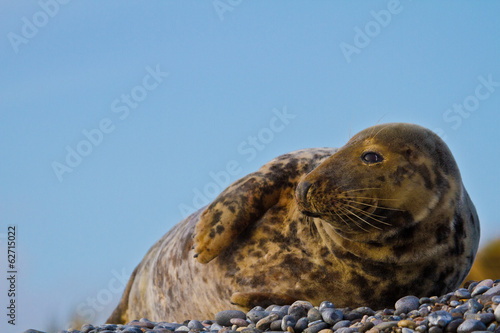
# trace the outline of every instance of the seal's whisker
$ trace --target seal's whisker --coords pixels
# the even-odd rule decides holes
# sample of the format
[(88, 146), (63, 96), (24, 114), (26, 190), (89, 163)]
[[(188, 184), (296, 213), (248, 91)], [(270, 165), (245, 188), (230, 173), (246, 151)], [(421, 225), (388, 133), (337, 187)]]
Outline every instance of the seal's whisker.
[(334, 210), (335, 211), (328, 211), (331, 213), (333, 212), (334, 213), (341, 219), (343, 223), (347, 225), (351, 230), (353, 230), (352, 226), (346, 222), (343, 218), (338, 212)]
[(359, 224), (358, 223), (358, 222), (349, 215), (355, 215), (347, 209), (343, 207), (339, 207), (340, 210), (342, 211), (346, 211), (347, 213), (348, 214), (344, 214), (347, 218), (351, 220), (356, 226), (366, 232), (370, 232), (364, 228)]
[(363, 218), (358, 215), (350, 210), (346, 208), (350, 213), (365, 223), (374, 228), (378, 230), (382, 230), (381, 228), (374, 225), (370, 223)]
[(372, 136), (370, 137), (373, 139), (381, 132), (386, 129), (388, 128), (386, 127), (382, 127), (379, 131)]
[(403, 210), (394, 208), (390, 208), (378, 205), (374, 205), (366, 203), (359, 201), (351, 200), (347, 200), (344, 202), (350, 202), (359, 204), (371, 207), (383, 209), (388, 210), (401, 211), (405, 211)]
[(344, 203), (344, 205), (355, 209), (364, 213), (368, 216), (372, 217), (373, 216), (381, 218), (388, 218), (385, 216), (379, 215), (372, 212), (370, 212), (350, 204)]
[[(380, 198), (375, 199), (379, 201), (381, 200), (390, 201), (398, 201), (401, 199), (390, 199)], [(373, 199), (375, 198), (367, 197), (362, 197), (356, 196), (356, 199)]]
[(377, 188), (366, 188), (354, 189), (343, 191), (342, 192), (342, 193), (346, 193), (358, 191), (374, 190), (378, 190), (381, 188), (379, 187)]
[(369, 218), (373, 220), (388, 226), (392, 226), (392, 224), (385, 222), (373, 217), (374, 216), (376, 216), (382, 218), (387, 218), (384, 216), (382, 216), (367, 212), (361, 209), (354, 206), (349, 205), (345, 205), (357, 210), (360, 214), (364, 215)]

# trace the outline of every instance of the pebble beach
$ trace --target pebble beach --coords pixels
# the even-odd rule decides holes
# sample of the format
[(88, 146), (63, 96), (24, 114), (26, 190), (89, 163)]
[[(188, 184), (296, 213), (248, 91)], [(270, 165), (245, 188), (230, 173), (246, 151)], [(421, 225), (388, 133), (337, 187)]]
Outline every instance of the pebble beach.
[[(479, 282), (468, 282), (461, 288), (444, 295), (427, 297), (405, 296), (399, 299), (391, 309), (372, 309), (368, 307), (350, 308), (336, 308), (333, 301), (326, 300), (316, 307), (305, 301), (298, 301), (290, 305), (279, 306), (273, 305), (266, 308), (256, 307), (246, 313), (238, 310), (227, 310), (217, 313), (214, 318), (194, 318), (181, 323), (155, 322), (142, 318), (123, 325), (107, 324), (100, 325), (84, 324), (81, 328), (59, 331), (59, 333), (110, 333), (114, 332), (133, 333), (185, 333), (189, 332), (236, 333), (286, 332), (291, 333), (386, 333), (390, 332), (405, 333), (439, 333), (500, 332), (500, 280), (487, 279)], [(30, 329), (22, 333), (54, 333)]]

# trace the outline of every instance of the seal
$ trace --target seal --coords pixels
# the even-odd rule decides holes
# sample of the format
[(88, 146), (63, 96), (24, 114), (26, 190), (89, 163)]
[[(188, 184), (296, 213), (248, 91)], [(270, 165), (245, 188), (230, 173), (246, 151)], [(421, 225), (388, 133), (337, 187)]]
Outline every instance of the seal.
[(474, 206), (463, 185), (458, 167), (450, 151), (441, 138), (429, 130), (414, 124), (392, 123), (373, 126), (355, 135), (341, 149), (327, 148), (304, 149), (277, 157), (258, 170), (238, 180), (227, 188), (209, 205), (180, 222), (153, 246), (132, 274), (121, 301), (109, 319), (109, 323), (122, 323), (143, 317), (156, 321), (213, 318), (217, 312), (237, 306), (248, 309), (257, 305), (290, 304), (296, 300), (306, 300), (317, 306), (323, 300), (330, 300), (338, 307), (370, 306), (375, 309), (393, 306), (396, 300), (405, 295), (427, 296), (440, 295), (458, 287), (469, 271), (477, 251), (479, 239), (479, 221)]

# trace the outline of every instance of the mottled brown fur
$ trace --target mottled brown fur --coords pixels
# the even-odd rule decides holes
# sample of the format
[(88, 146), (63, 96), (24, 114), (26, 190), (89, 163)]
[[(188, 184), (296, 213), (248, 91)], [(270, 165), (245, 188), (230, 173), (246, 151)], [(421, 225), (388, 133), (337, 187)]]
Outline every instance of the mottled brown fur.
[[(386, 124), (372, 127), (359, 133), (340, 149), (324, 148), (301, 150), (280, 156), (266, 164), (258, 171), (242, 178), (223, 191), (210, 205), (182, 221), (152, 247), (132, 276), (120, 304), (108, 321), (121, 322), (146, 317), (152, 320), (212, 319), (216, 312), (234, 307), (231, 301), (247, 309), (258, 304), (285, 303), (295, 300), (307, 300), (315, 304), (328, 299), (338, 306), (355, 306), (367, 305), (377, 309), (392, 306), (399, 297), (409, 294), (420, 296), (441, 294), (458, 286), (468, 273), (476, 253), (479, 239), (479, 223), (474, 207), (463, 186), (457, 166), (445, 143), (431, 131), (412, 124)], [(384, 159), (380, 162), (368, 163), (361, 158), (367, 152), (375, 152)]]

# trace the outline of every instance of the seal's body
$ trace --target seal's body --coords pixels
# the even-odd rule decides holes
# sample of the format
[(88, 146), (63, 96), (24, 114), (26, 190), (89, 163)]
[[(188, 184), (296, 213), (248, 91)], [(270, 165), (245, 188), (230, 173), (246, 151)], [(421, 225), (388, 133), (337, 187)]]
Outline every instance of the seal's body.
[(375, 309), (393, 306), (398, 298), (405, 295), (429, 296), (442, 294), (459, 286), (471, 267), (479, 243), (479, 221), (474, 207), (463, 185), (454, 158), (443, 141), (431, 131), (416, 125), (398, 123), (373, 126), (359, 133), (340, 149), (327, 148), (305, 149), (283, 155), (266, 164), (258, 171), (242, 178), (228, 187), (207, 207), (182, 221), (153, 246), (133, 273), (120, 303), (108, 321), (117, 323), (145, 317), (157, 321), (213, 318), (218, 311), (232, 308), (231, 303), (248, 309), (256, 305), (289, 304), (296, 300), (307, 300), (316, 305), (327, 299), (339, 307), (369, 306)]

